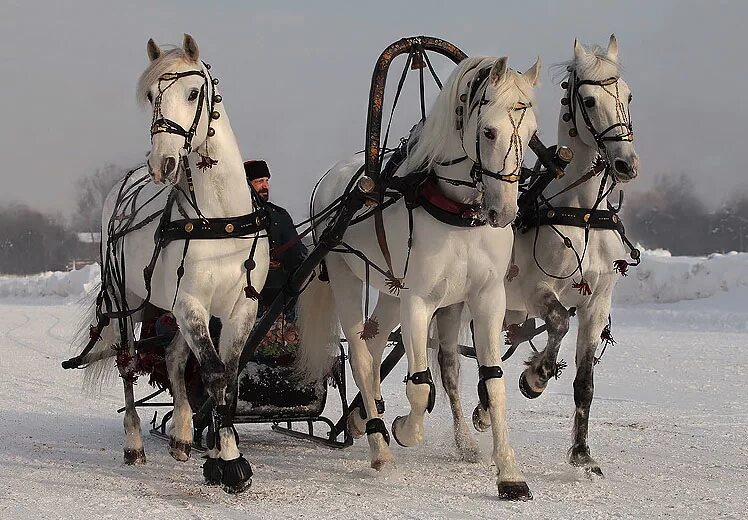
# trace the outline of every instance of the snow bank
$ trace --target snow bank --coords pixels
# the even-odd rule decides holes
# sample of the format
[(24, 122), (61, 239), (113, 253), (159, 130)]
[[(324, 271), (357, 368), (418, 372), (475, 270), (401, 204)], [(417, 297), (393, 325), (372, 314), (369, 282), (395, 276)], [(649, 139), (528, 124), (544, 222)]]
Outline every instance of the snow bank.
[(0, 298), (54, 297), (69, 298), (78, 298), (95, 286), (100, 281), (100, 269), (98, 264), (93, 264), (74, 271), (64, 272), (49, 272), (28, 276), (18, 276), (0, 275)]
[[(643, 251), (641, 265), (628, 271), (630, 275), (619, 280), (614, 293), (615, 304), (667, 303), (708, 298), (736, 289), (748, 288), (748, 253), (713, 254), (706, 257), (673, 257), (665, 250)], [(51, 272), (30, 276), (0, 276), (0, 298), (49, 297), (78, 298), (98, 283), (100, 275), (99, 265), (94, 264), (72, 272)]]
[(614, 292), (614, 302), (620, 304), (649, 303), (668, 303), (712, 297), (724, 292), (748, 286), (748, 253), (713, 254), (706, 257), (673, 257), (666, 250), (643, 251), (641, 264), (637, 267), (629, 269), (629, 275), (618, 282)]

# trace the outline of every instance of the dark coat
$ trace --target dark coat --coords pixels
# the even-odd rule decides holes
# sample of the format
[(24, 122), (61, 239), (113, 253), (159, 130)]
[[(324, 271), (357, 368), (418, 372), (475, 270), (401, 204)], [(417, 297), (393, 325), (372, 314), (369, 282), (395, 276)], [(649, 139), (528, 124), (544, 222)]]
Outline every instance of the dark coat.
[[(281, 207), (270, 202), (266, 202), (264, 206), (268, 209), (270, 223), (268, 233), (271, 252), (270, 267), (265, 285), (262, 293), (264, 301), (269, 304), (294, 270), (301, 264), (307, 254), (307, 249), (298, 238), (298, 234), (291, 217), (287, 211)], [(295, 241), (297, 241), (279, 253), (274, 253), (273, 250)]]

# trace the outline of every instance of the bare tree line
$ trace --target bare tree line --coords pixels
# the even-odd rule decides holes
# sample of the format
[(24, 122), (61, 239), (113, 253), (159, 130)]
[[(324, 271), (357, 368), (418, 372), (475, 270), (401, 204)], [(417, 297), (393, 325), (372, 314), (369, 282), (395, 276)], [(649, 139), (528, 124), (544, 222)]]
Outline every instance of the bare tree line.
[[(629, 193), (623, 207), (628, 236), (648, 248), (665, 248), (675, 255), (701, 255), (715, 252), (748, 251), (748, 191), (733, 196), (716, 211), (710, 211), (701, 200), (689, 178), (683, 175), (663, 175), (656, 179), (653, 190)], [(99, 233), (103, 202), (111, 188), (127, 170), (109, 163), (76, 181), (76, 198), (73, 213), (67, 221), (58, 215), (48, 215), (23, 205), (10, 205), (0, 208), (0, 274), (27, 274), (50, 270), (64, 270), (73, 258), (98, 259), (97, 244), (81, 244), (75, 233)]]

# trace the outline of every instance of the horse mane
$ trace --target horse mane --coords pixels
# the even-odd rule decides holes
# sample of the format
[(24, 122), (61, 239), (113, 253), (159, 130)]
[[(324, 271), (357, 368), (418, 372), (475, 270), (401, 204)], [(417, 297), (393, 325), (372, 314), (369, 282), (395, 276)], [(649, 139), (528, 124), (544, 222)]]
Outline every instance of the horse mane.
[(198, 65), (193, 61), (188, 58), (184, 50), (179, 47), (166, 48), (166, 51), (162, 46), (162, 53), (160, 57), (150, 63), (138, 80), (136, 91), (136, 99), (139, 104), (143, 104), (147, 103), (147, 94), (152, 85), (165, 73), (170, 71), (178, 65), (185, 65), (194, 68), (195, 66), (202, 67), (202, 65)]
[(564, 71), (563, 75), (564, 79), (568, 78), (572, 72), (576, 72), (578, 77), (589, 80), (598, 81), (607, 79), (615, 76), (619, 76), (621, 67), (618, 63), (608, 58), (606, 49), (596, 45), (589, 47), (585, 47), (586, 51), (584, 58), (578, 61), (576, 57), (568, 61), (557, 64), (552, 68), (557, 68)]
[[(451, 74), (434, 103), (425, 121), (419, 137), (408, 157), (409, 170), (422, 167), (431, 168), (436, 161), (447, 159), (444, 155), (446, 143), (455, 130), (456, 120), (456, 110), (460, 102), (460, 96), (468, 91), (467, 82), (473, 80), (482, 69), (492, 67), (498, 58), (492, 57), (469, 57), (462, 61)], [(499, 84), (496, 96), (482, 109), (481, 120), (489, 119), (496, 110), (505, 110), (519, 101), (529, 103), (533, 101), (533, 88), (518, 72), (507, 68), (507, 74)]]

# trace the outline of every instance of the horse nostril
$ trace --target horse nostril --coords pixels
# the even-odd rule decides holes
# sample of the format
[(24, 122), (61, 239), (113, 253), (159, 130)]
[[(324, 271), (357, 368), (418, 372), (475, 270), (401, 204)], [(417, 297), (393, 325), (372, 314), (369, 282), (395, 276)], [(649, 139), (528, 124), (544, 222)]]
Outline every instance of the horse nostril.
[(618, 159), (617, 158), (614, 162), (615, 169), (620, 173), (630, 173), (631, 171), (629, 164), (625, 161)]
[(162, 174), (165, 176), (169, 176), (173, 172), (176, 167), (176, 159), (170, 156), (165, 159), (162, 164)]

